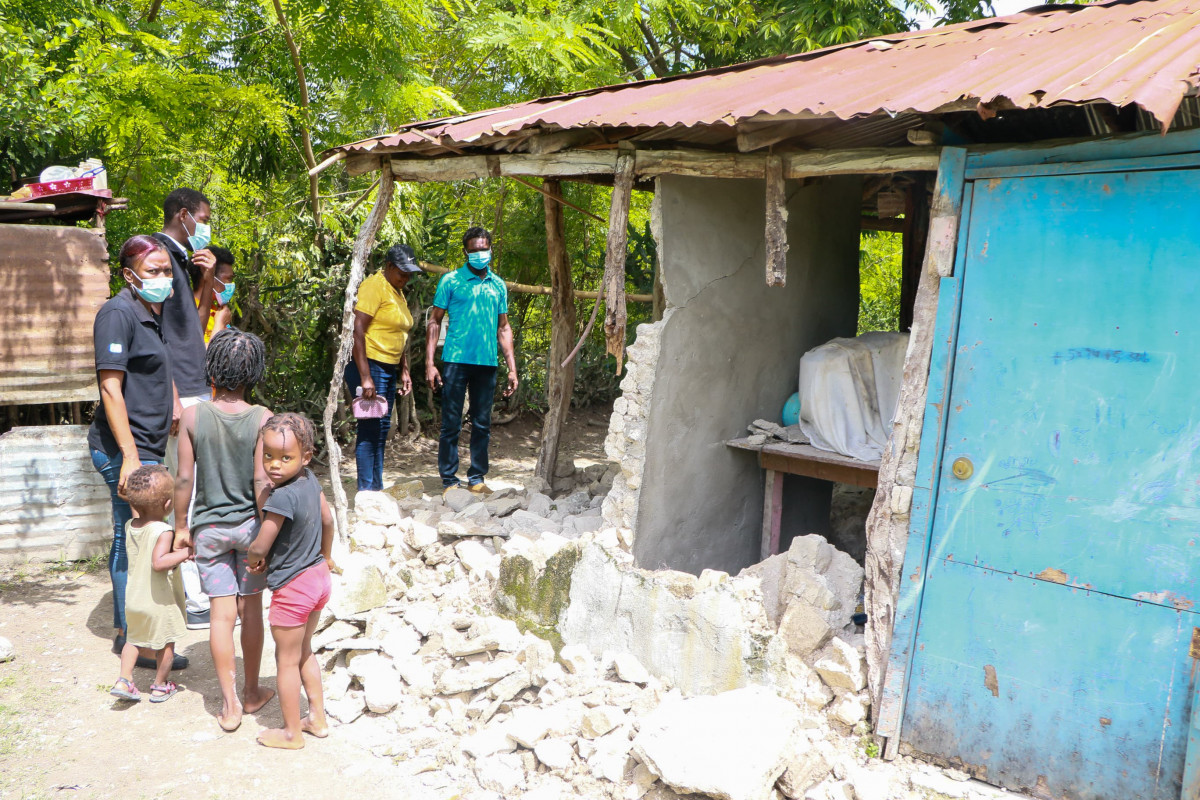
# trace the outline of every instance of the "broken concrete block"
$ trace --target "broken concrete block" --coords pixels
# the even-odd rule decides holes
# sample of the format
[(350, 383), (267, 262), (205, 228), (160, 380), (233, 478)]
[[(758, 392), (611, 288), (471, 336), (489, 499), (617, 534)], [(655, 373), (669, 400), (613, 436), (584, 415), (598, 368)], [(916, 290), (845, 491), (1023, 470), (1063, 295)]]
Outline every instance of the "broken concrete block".
[(568, 672), (575, 675), (590, 676), (595, 673), (595, 665), (590, 652), (583, 645), (566, 645), (560, 650), (559, 657), (561, 662)]
[(389, 529), (385, 526), (365, 521), (356, 521), (352, 527), (350, 535), (351, 547), (356, 550), (369, 549), (382, 549), (386, 546)]
[(485, 577), (497, 577), (499, 573), (500, 557), (492, 553), (476, 540), (465, 540), (455, 543), (455, 551), (463, 565), (469, 573)]
[(460, 747), (463, 752), (477, 759), (483, 758), (498, 753), (508, 753), (516, 749), (516, 744), (511, 740), (500, 726), (494, 725), (462, 739)]
[(479, 500), (469, 505), (455, 515), (455, 519), (472, 521), (478, 525), (486, 524), (491, 517), (485, 503)]
[(539, 686), (546, 682), (541, 676), (544, 668), (554, 663), (554, 654), (553, 647), (547, 642), (534, 636), (529, 636), (524, 647), (516, 653), (518, 660), (524, 663), (528, 672), (532, 684)]
[(533, 749), (538, 761), (551, 770), (563, 770), (570, 766), (574, 760), (575, 754), (574, 749), (566, 740), (555, 738), (538, 741)]
[(762, 687), (752, 686), (712, 696), (702, 696), (685, 699), (673, 694), (641, 721), (641, 729), (634, 742), (634, 753), (654, 774), (677, 791), (705, 794), (720, 800), (767, 800), (778, 777), (783, 773), (800, 723), (800, 714), (795, 705)]
[(547, 713), (543, 709), (530, 707), (517, 708), (504, 726), (505, 733), (519, 746), (531, 749), (549, 733), (551, 720)]
[(436, 685), (437, 694), (448, 695), (480, 689), (491, 685), (520, 669), (521, 665), (513, 658), (504, 658), (493, 661), (480, 663), (449, 669), (443, 672)]
[(816, 748), (809, 747), (802, 752), (795, 752), (787, 760), (784, 772), (778, 780), (778, 788), (784, 796), (793, 800), (802, 800), (808, 790), (826, 778), (830, 773), (831, 767), (821, 752)]
[(506, 497), (508, 498), (489, 499), (486, 504), (486, 510), (493, 516), (499, 518), (505, 517), (510, 515), (516, 511), (521, 509), (522, 504), (521, 500), (514, 497)]
[(615, 656), (613, 661), (616, 674), (620, 680), (641, 685), (647, 684), (652, 676), (635, 656), (625, 653), (620, 653)]
[(525, 772), (522, 760), (518, 755), (511, 753), (500, 753), (475, 760), (474, 770), (476, 778), (484, 789), (500, 793), (503, 797), (509, 797), (524, 789), (526, 785)]
[(626, 772), (632, 768), (634, 762), (630, 755), (632, 744), (629, 738), (629, 729), (620, 728), (594, 741), (595, 748), (587, 760), (589, 769), (593, 777), (610, 781), (615, 784), (623, 782)]
[(355, 494), (354, 503), (354, 513), (356, 522), (364, 522), (386, 527), (397, 523), (401, 516), (399, 507), (395, 499), (383, 492), (375, 491), (360, 491)]
[(546, 518), (525, 510), (517, 510), (508, 518), (514, 526), (514, 530), (525, 531), (557, 533), (560, 528), (558, 524)]
[(463, 488), (456, 487), (445, 492), (442, 499), (446, 506), (456, 513), (479, 501), (479, 496)]
[(835, 636), (832, 641), (832, 656), (819, 660), (813, 667), (829, 687), (836, 689), (842, 689), (857, 693), (866, 687), (866, 670), (865, 655), (856, 648)]
[(835, 719), (844, 724), (851, 727), (866, 718), (868, 709), (866, 702), (854, 695), (846, 694), (836, 700), (832, 707), (830, 712)]
[(325, 709), (327, 714), (343, 724), (349, 724), (364, 714), (365, 706), (364, 692), (356, 690), (349, 690), (341, 700), (325, 700)]
[(437, 528), (424, 523), (414, 520), (404, 533), (404, 541), (410, 547), (419, 551), (438, 542)]
[(620, 708), (613, 706), (600, 706), (589, 710), (584, 713), (580, 730), (580, 735), (589, 739), (596, 739), (612, 731), (625, 720), (625, 714)]
[(403, 613), (404, 619), (423, 637), (432, 633), (437, 624), (439, 613), (436, 605), (430, 602), (414, 602), (406, 606)]
[(411, 481), (397, 482), (383, 491), (396, 500), (413, 499), (417, 499), (421, 498), (424, 491), (423, 483), (419, 480), (409, 480)]
[(833, 634), (825, 615), (818, 609), (802, 601), (794, 601), (789, 605), (780, 622), (779, 633), (787, 643), (789, 651), (802, 658), (808, 657), (825, 645)]
[(383, 606), (388, 600), (388, 594), (382, 573), (372, 558), (361, 553), (351, 553), (338, 560), (343, 573), (333, 576), (333, 588), (332, 597), (328, 604), (337, 618), (341, 619)]

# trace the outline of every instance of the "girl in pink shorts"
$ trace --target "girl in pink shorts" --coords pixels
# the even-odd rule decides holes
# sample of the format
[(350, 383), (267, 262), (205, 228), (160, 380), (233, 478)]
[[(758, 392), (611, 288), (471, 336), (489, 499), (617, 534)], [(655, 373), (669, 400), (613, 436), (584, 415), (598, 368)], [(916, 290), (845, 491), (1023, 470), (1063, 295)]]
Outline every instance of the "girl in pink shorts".
[[(263, 467), (274, 486), (263, 507), (264, 516), (259, 532), (248, 552), (248, 568), (251, 573), (266, 572), (268, 588), (273, 592), (268, 619), (275, 643), (277, 667), (277, 686), (285, 727), (260, 731), (258, 742), (269, 747), (299, 749), (304, 746), (303, 732), (322, 738), (329, 734), (324, 710), (320, 668), (310, 647), (321, 610), (329, 600), (331, 589), (333, 518), (320, 485), (308, 466), (313, 454), (314, 433), (312, 423), (301, 414), (285, 413), (270, 418), (261, 429)], [(300, 717), (300, 685), (309, 699), (309, 715)]]

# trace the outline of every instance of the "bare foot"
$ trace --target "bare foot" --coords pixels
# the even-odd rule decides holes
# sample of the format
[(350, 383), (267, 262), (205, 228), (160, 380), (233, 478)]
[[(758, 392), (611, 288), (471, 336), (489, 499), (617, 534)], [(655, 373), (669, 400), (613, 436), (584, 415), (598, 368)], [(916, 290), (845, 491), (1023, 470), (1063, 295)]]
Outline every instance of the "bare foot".
[(329, 729), (327, 723), (317, 723), (313, 718), (311, 713), (302, 719), (301, 724), (301, 730), (317, 738), (326, 738), (329, 734)]
[(285, 729), (263, 729), (258, 734), (257, 741), (264, 746), (276, 748), (297, 750), (303, 748), (305, 744), (302, 736), (293, 736)]
[(232, 709), (223, 709), (217, 719), (220, 726), (225, 732), (231, 732), (235, 731), (239, 728), (242, 721), (243, 711), (242, 706), (239, 705)]
[(246, 713), (255, 713), (266, 705), (275, 695), (275, 690), (260, 686), (253, 694), (243, 689), (244, 709)]

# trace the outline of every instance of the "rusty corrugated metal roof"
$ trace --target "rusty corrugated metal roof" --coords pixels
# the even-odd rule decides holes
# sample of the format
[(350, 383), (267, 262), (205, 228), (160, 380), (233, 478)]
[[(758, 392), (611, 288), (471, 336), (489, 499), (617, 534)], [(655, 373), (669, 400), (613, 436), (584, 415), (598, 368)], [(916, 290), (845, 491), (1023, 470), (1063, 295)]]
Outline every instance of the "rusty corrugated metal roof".
[(92, 328), (96, 313), (109, 296), (108, 252), (103, 234), (91, 229), (62, 226), (0, 224), (0, 289), (5, 293), (0, 312), (0, 404), (27, 404), (95, 400), (97, 396)]
[(0, 436), (0, 563), (22, 561), (77, 560), (105, 551), (112, 538), (111, 498), (108, 488), (92, 464), (85, 426), (18, 427)]
[(476, 146), (531, 130), (566, 130), (586, 128), (733, 128), (740, 123), (774, 118), (843, 120), (960, 110), (973, 103), (1002, 107), (1033, 108), (1097, 102), (1140, 106), (1165, 127), (1186, 94), (1200, 86), (1200, 0), (1116, 0), (1089, 6), (1041, 6), (1013, 15), (882, 37), (807, 53), (780, 57), (671, 78), (605, 87), (405, 126), (400, 131), (335, 148), (353, 153), (374, 150), (442, 151), (429, 138), (444, 144)]

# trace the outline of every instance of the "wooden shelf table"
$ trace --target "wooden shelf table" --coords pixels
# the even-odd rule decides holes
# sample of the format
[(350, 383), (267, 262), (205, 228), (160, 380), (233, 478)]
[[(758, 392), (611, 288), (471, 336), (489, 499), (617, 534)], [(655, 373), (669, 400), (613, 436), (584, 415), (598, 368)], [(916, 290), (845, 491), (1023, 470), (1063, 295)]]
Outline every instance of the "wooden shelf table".
[(751, 444), (747, 437), (727, 441), (726, 445), (733, 448), (756, 452), (765, 476), (762, 537), (760, 555), (764, 559), (779, 552), (782, 516), (784, 473), (876, 489), (880, 461), (863, 461), (839, 454), (819, 449), (807, 443), (787, 443), (775, 440), (761, 445)]

